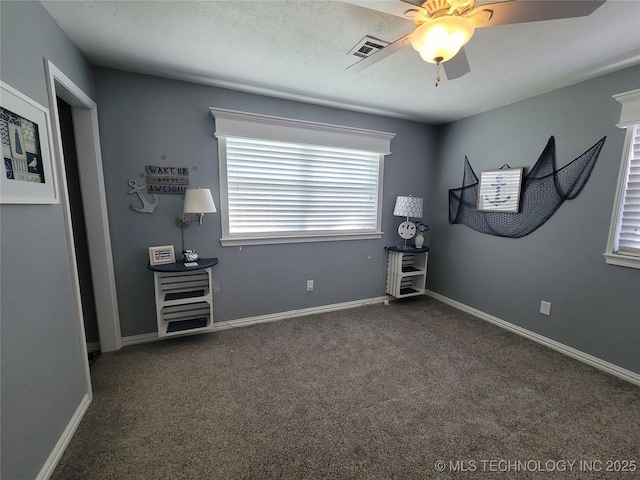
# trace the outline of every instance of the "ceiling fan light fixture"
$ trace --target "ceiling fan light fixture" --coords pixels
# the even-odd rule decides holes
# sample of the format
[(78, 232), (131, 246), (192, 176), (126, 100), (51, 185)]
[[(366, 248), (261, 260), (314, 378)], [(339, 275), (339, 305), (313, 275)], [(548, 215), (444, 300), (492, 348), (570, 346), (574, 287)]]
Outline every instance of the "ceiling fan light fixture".
[(467, 18), (459, 16), (443, 15), (426, 22), (416, 29), (411, 36), (411, 42), (412, 46), (426, 62), (439, 64), (453, 58), (460, 50), (471, 38), (474, 32), (475, 28), (474, 24)]

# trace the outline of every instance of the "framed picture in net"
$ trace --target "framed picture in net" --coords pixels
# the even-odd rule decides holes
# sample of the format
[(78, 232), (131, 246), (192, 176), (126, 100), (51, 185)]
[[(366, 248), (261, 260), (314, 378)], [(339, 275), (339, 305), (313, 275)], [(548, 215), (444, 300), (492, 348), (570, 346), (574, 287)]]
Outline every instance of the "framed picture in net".
[(495, 170), (485, 171), (481, 173), (478, 190), (477, 207), (477, 211), (494, 212), (518, 213), (520, 208), (520, 195), (522, 186), (523, 172), (524, 168), (507, 168)]

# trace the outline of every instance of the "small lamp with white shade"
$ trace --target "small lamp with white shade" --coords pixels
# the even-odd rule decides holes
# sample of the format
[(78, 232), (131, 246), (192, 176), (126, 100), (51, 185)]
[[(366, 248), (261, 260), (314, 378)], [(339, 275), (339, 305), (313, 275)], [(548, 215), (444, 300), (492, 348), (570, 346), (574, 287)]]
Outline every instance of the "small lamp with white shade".
[(395, 216), (406, 217), (406, 221), (401, 223), (398, 228), (398, 233), (404, 240), (404, 248), (407, 248), (407, 240), (413, 238), (416, 233), (416, 225), (408, 219), (411, 218), (421, 218), (423, 214), (423, 199), (419, 197), (407, 196), (397, 196), (393, 214)]
[(190, 213), (198, 215), (199, 225), (203, 225), (202, 220), (205, 213), (214, 213), (218, 212), (214, 203), (210, 189), (203, 189), (199, 188), (193, 189), (187, 189), (185, 193), (185, 199), (183, 211), (185, 214)]
[[(217, 210), (210, 189), (198, 188), (192, 189), (187, 189), (185, 195), (183, 213), (176, 218), (176, 223), (182, 230), (182, 240), (183, 254), (186, 260), (196, 260), (198, 255), (191, 251), (185, 250), (184, 233), (184, 229), (190, 225), (191, 221), (187, 214), (196, 214), (198, 217), (198, 222), (201, 227), (203, 224), (203, 217), (205, 213), (215, 213)], [(189, 258), (188, 253), (191, 253), (191, 258)]]

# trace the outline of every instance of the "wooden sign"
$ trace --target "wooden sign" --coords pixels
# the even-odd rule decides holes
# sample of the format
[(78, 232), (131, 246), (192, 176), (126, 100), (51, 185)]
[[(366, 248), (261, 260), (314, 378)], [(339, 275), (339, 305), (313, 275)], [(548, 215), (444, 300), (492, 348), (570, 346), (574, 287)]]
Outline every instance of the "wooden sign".
[(172, 167), (147, 165), (145, 168), (147, 189), (147, 193), (165, 194), (184, 194), (190, 183), (189, 176), (189, 171), (188, 167)]

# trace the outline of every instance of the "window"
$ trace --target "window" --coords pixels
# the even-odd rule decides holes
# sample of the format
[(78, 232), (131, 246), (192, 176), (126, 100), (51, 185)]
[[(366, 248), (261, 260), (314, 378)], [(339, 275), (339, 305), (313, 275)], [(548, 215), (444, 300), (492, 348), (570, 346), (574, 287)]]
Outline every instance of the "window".
[(384, 156), (389, 153), (390, 142), (394, 134), (210, 108), (215, 119), (219, 153), (222, 232), (222, 246), (234, 245), (381, 238), (381, 228), (382, 177)]
[(622, 104), (621, 122), (616, 125), (627, 130), (625, 144), (619, 178), (613, 215), (607, 247), (605, 254), (607, 263), (629, 267), (640, 268), (640, 89), (613, 97)]

